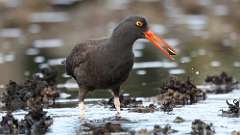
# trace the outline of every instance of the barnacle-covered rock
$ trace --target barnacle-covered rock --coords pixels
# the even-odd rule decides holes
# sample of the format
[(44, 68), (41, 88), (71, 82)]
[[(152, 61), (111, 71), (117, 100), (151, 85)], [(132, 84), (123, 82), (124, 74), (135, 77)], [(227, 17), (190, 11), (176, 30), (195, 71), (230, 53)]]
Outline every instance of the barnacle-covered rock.
[(207, 76), (207, 78), (205, 80), (206, 85), (210, 87), (207, 87), (206, 91), (210, 93), (217, 93), (215, 94), (228, 93), (232, 91), (232, 90), (238, 87), (238, 83), (240, 83), (234, 79), (234, 78), (230, 76), (225, 72), (223, 72), (219, 75)]
[(200, 89), (197, 88), (189, 79), (185, 81), (179, 81), (173, 78), (171, 78), (167, 83), (166, 82), (162, 88), (161, 86), (161, 89), (160, 94), (156, 96), (156, 99), (160, 102), (162, 106), (162, 110), (167, 111), (171, 111), (174, 106), (177, 105), (187, 105), (191, 104), (196, 103), (201, 100), (205, 100), (206, 98), (206, 93)]
[(134, 108), (129, 111), (133, 112), (144, 113), (150, 113), (160, 110), (153, 104), (151, 104), (147, 106), (141, 106)]
[(13, 111), (19, 109), (26, 109), (26, 107), (31, 107), (29, 103), (29, 102), (33, 102), (35, 100), (40, 100), (41, 104), (49, 104), (49, 101), (55, 101), (55, 99), (59, 96), (59, 92), (56, 88), (56, 76), (55, 72), (49, 69), (42, 69), (41, 72), (42, 76), (38, 73), (34, 74), (32, 79), (27, 80), (22, 84), (18, 84), (15, 82), (11, 80), (9, 82), (6, 86), (6, 88), (2, 95), (1, 99), (7, 110)]
[(215, 131), (213, 127), (212, 123), (208, 124), (207, 124), (201, 120), (199, 119), (197, 119), (193, 121), (192, 124), (192, 130), (191, 134), (194, 135), (212, 135), (216, 132)]

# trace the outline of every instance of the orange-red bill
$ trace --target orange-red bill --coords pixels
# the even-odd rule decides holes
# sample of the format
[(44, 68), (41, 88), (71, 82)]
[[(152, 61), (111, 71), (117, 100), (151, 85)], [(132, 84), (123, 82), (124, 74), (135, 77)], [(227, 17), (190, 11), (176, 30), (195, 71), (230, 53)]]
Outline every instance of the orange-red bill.
[[(148, 32), (144, 32), (144, 34), (146, 38), (147, 39), (163, 52), (163, 54), (167, 56), (169, 59), (174, 60), (173, 55), (176, 55), (176, 51), (162, 39), (157, 36), (152, 32), (150, 31), (146, 31)], [(159, 43), (162, 45), (161, 47), (159, 44)]]

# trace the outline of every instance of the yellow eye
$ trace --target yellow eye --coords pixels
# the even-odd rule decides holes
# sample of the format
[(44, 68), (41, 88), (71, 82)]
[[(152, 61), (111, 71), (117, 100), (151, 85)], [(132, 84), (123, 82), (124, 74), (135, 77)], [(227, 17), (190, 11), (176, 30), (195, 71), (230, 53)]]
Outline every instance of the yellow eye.
[(143, 23), (140, 21), (136, 21), (136, 26), (141, 27), (143, 26)]

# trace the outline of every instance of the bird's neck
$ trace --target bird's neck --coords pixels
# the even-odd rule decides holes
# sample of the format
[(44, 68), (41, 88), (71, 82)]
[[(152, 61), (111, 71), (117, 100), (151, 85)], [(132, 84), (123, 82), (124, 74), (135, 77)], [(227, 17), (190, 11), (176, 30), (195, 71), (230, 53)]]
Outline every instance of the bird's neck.
[(110, 39), (110, 42), (109, 47), (115, 49), (115, 50), (120, 52), (122, 51), (129, 52), (127, 51), (132, 51), (132, 48), (134, 43), (137, 39), (128, 34), (119, 36), (120, 35), (114, 35), (114, 33)]

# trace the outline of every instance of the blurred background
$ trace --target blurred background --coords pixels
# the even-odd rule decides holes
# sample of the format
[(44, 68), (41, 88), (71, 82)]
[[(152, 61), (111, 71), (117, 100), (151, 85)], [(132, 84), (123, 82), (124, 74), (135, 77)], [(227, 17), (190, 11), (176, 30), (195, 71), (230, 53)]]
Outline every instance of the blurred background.
[[(71, 94), (71, 98), (77, 97), (78, 89), (72, 80), (65, 75), (64, 67), (61, 63), (70, 52), (74, 45), (84, 40), (104, 37), (110, 35), (112, 30), (118, 23), (122, 19), (130, 15), (141, 15), (146, 17), (150, 24), (151, 30), (164, 39), (177, 50), (176, 61), (171, 61), (161, 54), (161, 52), (145, 40), (138, 40), (134, 46), (135, 62), (134, 69), (126, 83), (122, 86), (122, 90), (136, 96), (152, 96), (158, 92), (161, 85), (171, 76), (176, 76), (181, 79), (191, 78), (191, 80), (197, 84), (202, 84), (207, 75), (218, 74), (224, 70), (238, 79), (240, 79), (240, 21), (240, 0), (0, 0), (0, 69), (1, 73), (0, 78), (0, 86), (6, 85), (10, 79), (21, 83), (42, 67), (51, 66), (58, 70), (59, 89)], [(99, 97), (110, 96), (104, 91), (95, 91), (88, 96), (91, 97)]]

